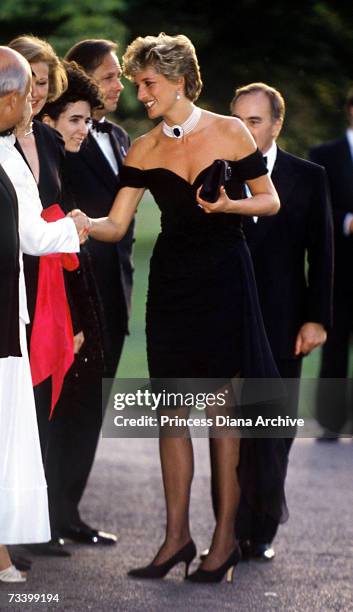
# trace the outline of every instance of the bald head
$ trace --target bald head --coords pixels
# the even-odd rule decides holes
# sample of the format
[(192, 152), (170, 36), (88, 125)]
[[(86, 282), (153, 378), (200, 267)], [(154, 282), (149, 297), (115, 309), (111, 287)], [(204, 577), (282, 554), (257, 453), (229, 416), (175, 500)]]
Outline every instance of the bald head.
[(31, 69), (26, 59), (17, 52), (7, 47), (0, 46), (0, 97), (4, 96), (12, 92), (17, 92), (22, 95), (23, 95), (27, 86), (29, 78), (31, 77)]
[(26, 59), (17, 52), (7, 47), (0, 46), (0, 132), (6, 132), (13, 129), (23, 121), (30, 118), (31, 112), (30, 96), (29, 95), (31, 84), (31, 69)]

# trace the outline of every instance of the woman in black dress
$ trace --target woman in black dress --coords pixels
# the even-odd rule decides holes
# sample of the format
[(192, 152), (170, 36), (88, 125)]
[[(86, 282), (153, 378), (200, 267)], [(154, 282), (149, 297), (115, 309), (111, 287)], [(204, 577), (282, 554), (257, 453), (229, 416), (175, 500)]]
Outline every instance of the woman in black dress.
[[(144, 105), (151, 120), (162, 116), (163, 121), (134, 143), (127, 157), (120, 190), (108, 218), (92, 221), (92, 237), (102, 240), (119, 240), (123, 237), (146, 188), (150, 190), (161, 211), (161, 229), (151, 259), (147, 308), (147, 345), (150, 376), (154, 379), (253, 377), (277, 375), (263, 327), (249, 253), (241, 229), (241, 215), (269, 215), (278, 212), (279, 200), (262, 159), (249, 132), (239, 120), (201, 110), (192, 103), (199, 97), (202, 84), (194, 47), (186, 37), (161, 35), (154, 37), (137, 38), (128, 48), (123, 58), (125, 75), (134, 81), (138, 91), (138, 98)], [(216, 526), (208, 555), (198, 570), (188, 577), (194, 582), (218, 582), (227, 572), (230, 579), (240, 553), (233, 533), (240, 487), (247, 487), (251, 498), (254, 493), (253, 464), (258, 454), (245, 440), (226, 436), (210, 439), (219, 500)], [(188, 512), (193, 468), (192, 442), (188, 437), (160, 436), (160, 453), (167, 509), (166, 538), (151, 565), (130, 571), (131, 576), (150, 578), (163, 577), (176, 563), (185, 562), (187, 568), (197, 551), (190, 536)], [(214, 159), (228, 159), (233, 175), (216, 203), (209, 205), (200, 199), (199, 190)], [(241, 199), (245, 180), (251, 190), (252, 198)]]

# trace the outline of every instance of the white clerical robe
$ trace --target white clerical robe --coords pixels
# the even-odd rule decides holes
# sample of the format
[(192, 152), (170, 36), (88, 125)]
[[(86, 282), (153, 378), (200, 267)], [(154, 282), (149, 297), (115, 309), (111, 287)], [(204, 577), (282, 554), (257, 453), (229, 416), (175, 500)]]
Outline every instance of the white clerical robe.
[(0, 137), (0, 163), (14, 186), (18, 199), (20, 248), (19, 311), (20, 337), (22, 357), (11, 357), (0, 359), (0, 544), (10, 544), (44, 542), (50, 540), (50, 531), (48, 511), (47, 490), (41, 455), (31, 375), (26, 342), (25, 324), (29, 322), (22, 259), (22, 254), (41, 255), (56, 252), (77, 252), (79, 248), (79, 239), (72, 219), (67, 218), (48, 224), (40, 216), (42, 208), (36, 183), (30, 170), (20, 154), (14, 146), (15, 140), (14, 136)]

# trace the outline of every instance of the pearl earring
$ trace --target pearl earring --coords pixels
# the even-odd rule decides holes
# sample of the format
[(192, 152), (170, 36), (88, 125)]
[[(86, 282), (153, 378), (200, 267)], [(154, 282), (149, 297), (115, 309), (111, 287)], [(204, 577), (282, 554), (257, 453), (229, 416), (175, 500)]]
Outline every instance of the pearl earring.
[(180, 100), (181, 98), (181, 96), (179, 92), (177, 92), (176, 95), (176, 100)]

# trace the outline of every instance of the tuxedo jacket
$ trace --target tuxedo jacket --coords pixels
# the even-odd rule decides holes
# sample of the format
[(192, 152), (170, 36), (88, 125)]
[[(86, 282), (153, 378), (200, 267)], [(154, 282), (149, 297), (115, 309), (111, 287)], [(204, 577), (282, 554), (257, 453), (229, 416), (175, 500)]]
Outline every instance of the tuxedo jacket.
[(19, 246), (18, 223), (18, 206), (16, 193), (12, 183), (3, 169), (0, 165), (0, 288), (0, 358), (6, 358), (10, 356), (21, 356), (19, 337)]
[(353, 235), (346, 236), (343, 231), (344, 218), (347, 213), (353, 213), (353, 162), (347, 138), (345, 137), (316, 147), (310, 151), (310, 158), (315, 162), (325, 167), (328, 177), (331, 195), (335, 233), (335, 270), (334, 285), (339, 293), (342, 287), (347, 292), (353, 293), (352, 271), (353, 259)]
[(276, 161), (271, 177), (280, 199), (281, 207), (277, 215), (259, 218), (256, 224), (250, 216), (244, 220), (244, 229), (252, 256), (261, 307), (270, 344), (276, 359), (293, 359), (297, 333), (304, 322), (320, 322), (326, 329), (331, 325), (332, 311), (333, 245), (332, 218), (326, 176), (323, 168), (278, 149)]
[[(132, 262), (133, 228), (133, 222), (124, 239), (118, 243), (103, 243), (90, 238), (87, 245), (91, 255), (95, 274), (106, 313), (110, 321), (110, 328), (109, 333), (114, 335), (120, 329), (127, 334), (128, 316), (130, 311), (133, 269)], [(90, 217), (100, 217), (108, 215), (119, 188), (119, 177), (120, 173), (116, 176), (93, 136), (89, 134), (79, 153), (66, 153), (65, 170), (76, 207), (82, 210)], [(120, 127), (113, 124), (110, 139), (117, 163), (120, 170), (130, 144), (128, 134)]]

